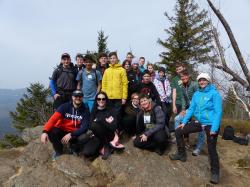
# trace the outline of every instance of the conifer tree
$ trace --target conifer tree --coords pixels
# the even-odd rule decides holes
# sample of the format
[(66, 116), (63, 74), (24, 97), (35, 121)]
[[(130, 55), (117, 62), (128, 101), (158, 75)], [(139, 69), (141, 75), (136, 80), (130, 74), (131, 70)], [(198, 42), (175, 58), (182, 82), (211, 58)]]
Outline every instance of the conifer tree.
[(199, 10), (198, 4), (193, 1), (195, 0), (177, 0), (177, 3), (175, 7), (175, 17), (170, 17), (166, 12), (165, 15), (170, 22), (171, 23), (171, 27), (165, 30), (168, 36), (169, 37), (165, 40), (158, 39), (158, 43), (165, 48), (165, 51), (160, 54), (160, 56), (162, 59), (161, 64), (165, 64), (172, 73), (177, 62), (186, 64), (192, 71), (197, 63), (207, 63), (215, 61), (215, 57), (211, 53), (213, 46), (211, 42), (212, 38), (211, 23), (207, 16), (207, 11), (203, 10)]
[(101, 30), (99, 31), (98, 32), (98, 38), (97, 43), (98, 49), (98, 53), (104, 53), (108, 54), (109, 50), (108, 52), (107, 43), (108, 36), (105, 36), (104, 32), (105, 31)]
[(39, 83), (35, 83), (30, 85), (31, 86), (27, 88), (27, 93), (23, 96), (17, 104), (16, 111), (14, 112), (10, 112), (10, 115), (13, 120), (14, 126), (16, 128), (20, 130), (22, 130), (25, 128), (30, 127), (34, 127), (39, 125), (43, 125), (46, 122), (53, 111), (52, 106), (52, 102), (48, 100), (50, 93), (49, 89), (44, 87), (45, 86)]

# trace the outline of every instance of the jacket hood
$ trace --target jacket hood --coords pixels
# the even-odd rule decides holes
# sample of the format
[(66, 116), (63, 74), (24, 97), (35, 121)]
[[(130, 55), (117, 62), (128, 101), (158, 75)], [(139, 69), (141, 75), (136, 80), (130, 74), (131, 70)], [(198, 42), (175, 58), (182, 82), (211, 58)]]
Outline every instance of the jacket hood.
[(208, 83), (208, 85), (204, 88), (203, 89), (199, 88), (199, 91), (202, 92), (208, 92), (212, 90), (216, 90), (215, 86), (210, 83)]
[(109, 64), (109, 67), (115, 68), (122, 67), (122, 65), (118, 63), (114, 64), (113, 66), (113, 64)]

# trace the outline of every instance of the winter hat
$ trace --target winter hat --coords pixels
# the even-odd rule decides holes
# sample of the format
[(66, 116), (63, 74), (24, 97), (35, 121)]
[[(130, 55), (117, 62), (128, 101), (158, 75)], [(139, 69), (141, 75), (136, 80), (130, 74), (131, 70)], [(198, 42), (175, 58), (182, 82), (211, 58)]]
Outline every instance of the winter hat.
[(197, 80), (198, 82), (199, 80), (199, 79), (203, 78), (210, 82), (211, 82), (211, 79), (208, 73), (202, 73), (198, 75)]
[(158, 71), (158, 74), (160, 72), (164, 72), (165, 74), (166, 70), (164, 67), (160, 67)]
[(139, 62), (138, 59), (133, 59), (131, 63), (131, 65), (137, 64), (138, 66)]

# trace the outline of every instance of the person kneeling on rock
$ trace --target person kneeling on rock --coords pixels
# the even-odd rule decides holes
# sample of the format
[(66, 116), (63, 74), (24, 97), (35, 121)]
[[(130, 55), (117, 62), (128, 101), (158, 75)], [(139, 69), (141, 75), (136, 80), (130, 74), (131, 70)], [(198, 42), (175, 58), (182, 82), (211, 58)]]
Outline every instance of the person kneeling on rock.
[(87, 132), (89, 128), (90, 118), (90, 114), (88, 108), (85, 108), (83, 104), (83, 92), (80, 90), (75, 90), (72, 95), (72, 102), (70, 102), (63, 104), (59, 107), (57, 109), (44, 126), (42, 135), (41, 136), (41, 142), (45, 144), (49, 139), (53, 146), (55, 152), (52, 156), (53, 161), (58, 157), (63, 154), (63, 145), (69, 145), (70, 150), (74, 154), (79, 154), (83, 147), (83, 154), (87, 157), (94, 156), (96, 153), (99, 147), (98, 141), (95, 140), (95, 137), (88, 133)]
[(165, 115), (161, 107), (152, 102), (149, 96), (150, 95), (142, 94), (140, 96), (140, 105), (141, 109), (139, 113), (137, 114), (136, 129), (136, 136), (134, 140), (134, 146), (143, 149), (155, 150), (159, 155), (163, 155), (166, 148), (167, 142), (167, 136), (168, 136), (165, 130), (166, 126), (165, 125)]

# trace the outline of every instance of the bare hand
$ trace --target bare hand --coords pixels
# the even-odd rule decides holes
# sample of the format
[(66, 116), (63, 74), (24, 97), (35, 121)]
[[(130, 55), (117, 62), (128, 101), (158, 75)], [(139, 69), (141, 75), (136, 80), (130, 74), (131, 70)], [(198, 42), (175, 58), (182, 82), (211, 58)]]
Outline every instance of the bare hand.
[(114, 119), (111, 115), (109, 118), (106, 118), (106, 122), (111, 123), (112, 123)]
[(182, 128), (186, 125), (182, 123), (183, 124), (181, 124), (176, 128), (179, 128), (184, 129)]
[(71, 133), (66, 134), (62, 139), (61, 142), (64, 144), (68, 144), (69, 140), (73, 137), (71, 137)]
[(144, 134), (143, 134), (139, 137), (141, 138), (141, 142), (146, 142), (147, 140), (147, 136)]
[(59, 97), (61, 96), (58, 94), (56, 94), (52, 97), (54, 97), (54, 101), (55, 100)]
[(41, 138), (40, 139), (43, 144), (47, 143), (48, 139), (48, 134), (46, 133), (42, 133)]
[(183, 111), (181, 111), (179, 115), (181, 116), (185, 116), (186, 112), (184, 109)]
[(122, 104), (123, 106), (126, 102), (126, 99), (122, 99)]
[(177, 114), (177, 110), (176, 105), (173, 105), (173, 113), (176, 114)]

